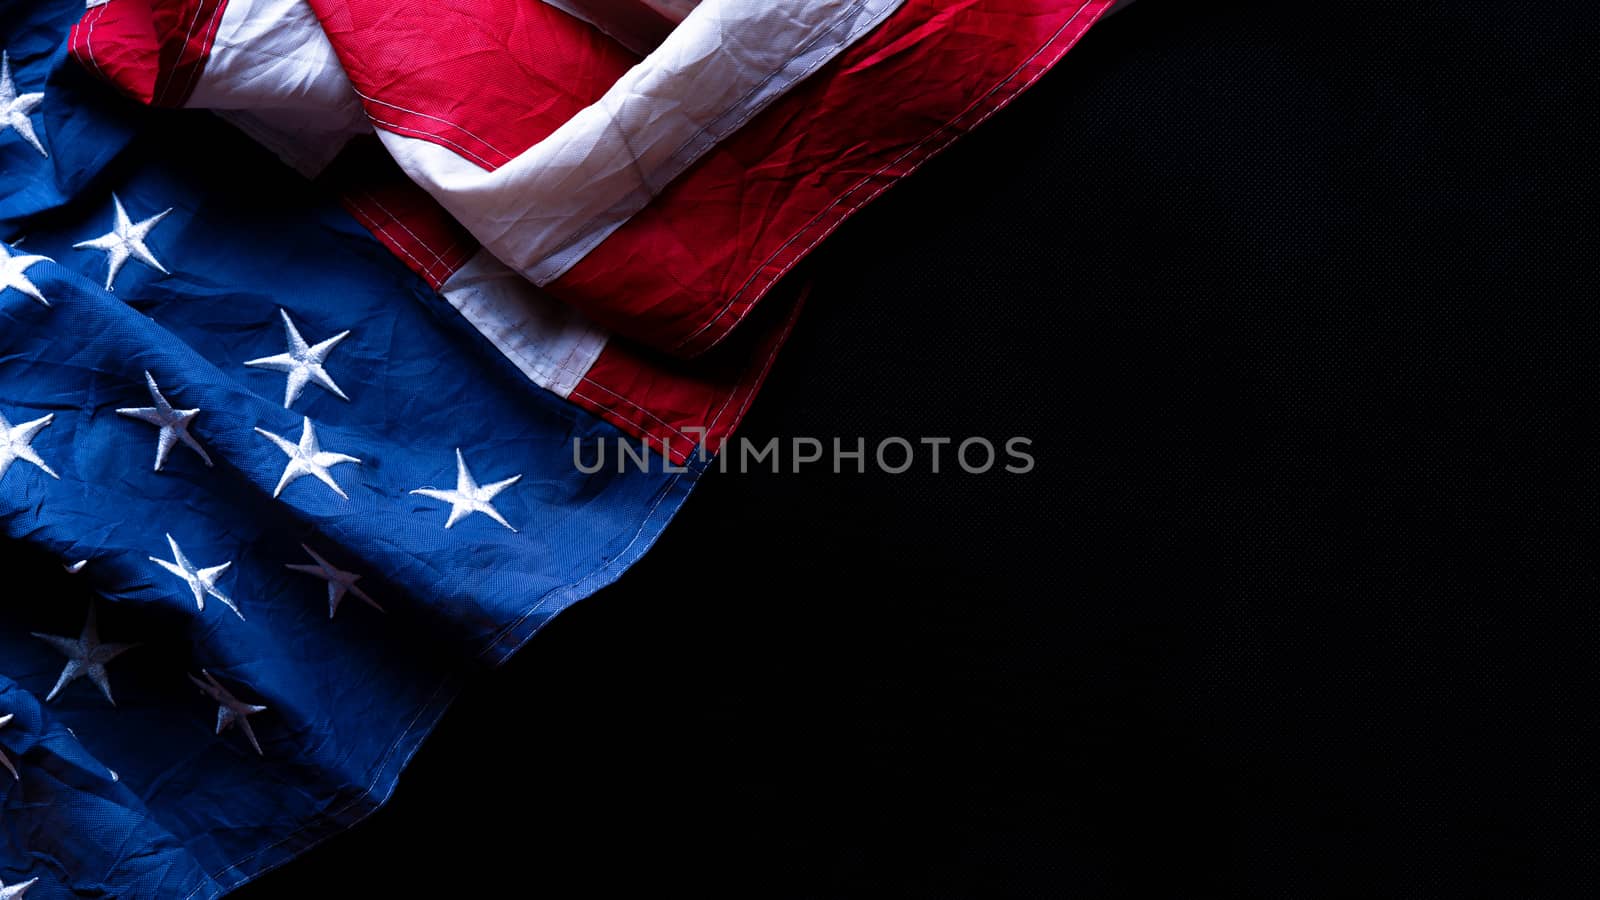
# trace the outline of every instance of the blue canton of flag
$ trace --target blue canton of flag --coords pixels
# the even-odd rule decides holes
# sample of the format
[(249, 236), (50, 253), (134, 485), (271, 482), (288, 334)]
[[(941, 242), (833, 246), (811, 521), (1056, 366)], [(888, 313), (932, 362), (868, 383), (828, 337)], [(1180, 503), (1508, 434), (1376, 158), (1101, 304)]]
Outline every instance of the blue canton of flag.
[(704, 467), (583, 473), (573, 463), (575, 442), (620, 440), (613, 426), (528, 383), (442, 300), (327, 198), (242, 137), (203, 115), (142, 110), (115, 97), (64, 60), (63, 37), (81, 4), (0, 5), (0, 239), (0, 527), (7, 564), (0, 617), (0, 897), (215, 897), (369, 813), (392, 792), (398, 773), (470, 671), (504, 660), (557, 611), (616, 579), (655, 539)]

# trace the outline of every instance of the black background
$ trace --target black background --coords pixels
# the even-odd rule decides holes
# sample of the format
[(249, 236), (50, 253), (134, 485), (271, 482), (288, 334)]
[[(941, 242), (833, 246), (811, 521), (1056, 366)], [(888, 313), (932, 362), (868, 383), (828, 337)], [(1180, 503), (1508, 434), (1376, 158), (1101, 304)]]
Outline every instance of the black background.
[(392, 803), (366, 823), (237, 894), (253, 900), (316, 890), (356, 896), (592, 895), (615, 889), (757, 896), (1594, 897), (1597, 885), (1593, 760), (1584, 753), (1595, 714), (1600, 320), (1595, 265), (1595, 4), (1415, 3), (1222, 4), (1144, 0), (1096, 28), (1034, 91), (844, 228), (816, 258), (814, 297), (743, 429), (748, 437), (1029, 436), (1039, 466), (1032, 474), (711, 474), (654, 551), (618, 585), (564, 613), (510, 664), (470, 689), (414, 761)]

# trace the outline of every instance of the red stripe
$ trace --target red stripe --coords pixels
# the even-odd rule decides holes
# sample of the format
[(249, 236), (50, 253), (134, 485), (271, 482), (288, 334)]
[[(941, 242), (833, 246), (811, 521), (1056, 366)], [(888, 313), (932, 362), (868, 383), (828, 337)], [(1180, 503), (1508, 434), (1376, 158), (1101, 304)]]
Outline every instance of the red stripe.
[(1051, 67), (1111, 4), (1111, 0), (977, 0), (954, 5), (947, 0), (910, 0), (891, 18), (721, 144), (548, 288), (608, 328), (685, 356), (700, 353), (723, 339), (791, 267), (858, 209), (1010, 101)]
[(680, 465), (692, 457), (699, 446), (718, 452), (744, 416), (800, 312), (810, 284), (788, 278), (736, 338), (693, 361), (675, 360), (613, 338), (568, 398), (632, 435), (647, 440), (650, 446)]
[(69, 34), (69, 50), (81, 65), (131, 98), (155, 106), (178, 107), (187, 101), (207, 60), (227, 0), (114, 0), (108, 3), (88, 9)]
[(310, 0), (375, 125), (391, 132), (437, 143), (491, 171), (539, 141), (602, 95), (638, 59), (592, 26), (541, 2), (510, 0)]
[[(771, 298), (760, 322), (752, 321), (739, 340), (691, 362), (674, 360), (622, 341), (610, 341), (568, 399), (596, 414), (680, 464), (686, 462), (701, 444), (714, 448), (727, 438), (745, 411), (800, 307), (798, 296)], [(381, 244), (436, 290), (480, 248), (477, 241), (426, 192), (407, 177), (374, 137), (355, 138), (318, 179)]]
[(386, 247), (436, 290), (479, 249), (478, 242), (423, 189), (408, 178), (374, 137), (366, 136), (352, 140), (317, 180), (336, 195), (343, 206)]
[(168, 42), (163, 46), (162, 69), (165, 81), (158, 78), (153, 103), (158, 106), (179, 107), (187, 101), (209, 54), (227, 0), (185, 0), (180, 6), (187, 23), (180, 42)]

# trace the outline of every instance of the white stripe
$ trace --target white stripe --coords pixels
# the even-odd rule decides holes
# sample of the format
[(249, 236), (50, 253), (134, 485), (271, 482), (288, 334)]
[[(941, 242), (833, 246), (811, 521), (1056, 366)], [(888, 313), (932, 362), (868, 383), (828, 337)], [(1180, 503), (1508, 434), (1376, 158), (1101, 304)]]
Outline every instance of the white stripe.
[(548, 283), (561, 275), (630, 218), (700, 156), (900, 7), (905, 0), (795, 0), (777, 5), (767, 0), (704, 0), (648, 58), (625, 74), (599, 101), (581, 111), (544, 140), (491, 173), (436, 143), (379, 129), (379, 135), (397, 161), (496, 256), (538, 284)]
[(221, 16), (210, 54), (186, 106), (213, 109), (303, 173), (312, 177), (334, 159), (351, 136), (372, 131), (357, 97), (317, 19), (306, 0), (229, 0)]
[[(682, 21), (701, 0), (622, 0), (544, 0), (545, 3), (591, 25), (640, 56), (648, 54), (665, 36), (670, 26)], [(629, 5), (636, 7), (648, 7), (665, 19), (659, 32), (655, 29), (639, 30), (637, 16), (623, 11)]]
[[(352, 135), (372, 131), (359, 99), (306, 0), (230, 0), (224, 11), (208, 61), (187, 106), (210, 108), (309, 176), (326, 167)], [(607, 342), (607, 334), (583, 319), (577, 311), (552, 299), (482, 250), (443, 283), (439, 293), (535, 384), (565, 398), (587, 372)]]
[(552, 299), (483, 250), (479, 251), (443, 283), (439, 293), (534, 383), (566, 399), (592, 365), (607, 342), (607, 334), (584, 319), (575, 309)]

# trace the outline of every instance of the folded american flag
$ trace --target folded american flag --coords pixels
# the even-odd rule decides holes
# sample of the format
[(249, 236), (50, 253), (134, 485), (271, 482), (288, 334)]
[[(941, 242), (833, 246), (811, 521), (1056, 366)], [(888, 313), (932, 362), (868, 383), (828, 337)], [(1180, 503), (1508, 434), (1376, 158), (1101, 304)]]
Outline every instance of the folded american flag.
[[(469, 672), (504, 660), (560, 609), (613, 581), (652, 544), (745, 411), (798, 309), (804, 286), (790, 273), (841, 221), (1032, 84), (1111, 6), (1109, 0), (797, 0), (793, 3), (559, 0), (97, 0), (0, 4), (0, 525), (10, 545), (0, 643), (0, 897), (215, 897), (372, 812)], [(624, 439), (650, 442), (650, 465), (588, 472), (573, 463), (584, 447)]]

